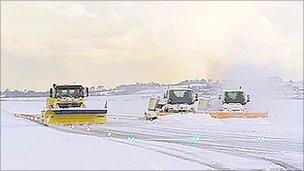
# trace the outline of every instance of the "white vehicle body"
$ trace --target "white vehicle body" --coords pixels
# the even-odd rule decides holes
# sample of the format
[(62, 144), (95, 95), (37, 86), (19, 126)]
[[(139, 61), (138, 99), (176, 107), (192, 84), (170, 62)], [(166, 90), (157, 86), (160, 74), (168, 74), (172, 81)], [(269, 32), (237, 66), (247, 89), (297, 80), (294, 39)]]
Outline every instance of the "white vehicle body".
[(163, 111), (167, 111), (172, 113), (177, 112), (194, 112), (194, 105), (192, 104), (168, 104), (164, 105), (162, 109)]
[(147, 113), (146, 111), (145, 113), (146, 119), (151, 120), (156, 119), (158, 115), (164, 114), (184, 112), (195, 112), (194, 107), (194, 103), (197, 99), (197, 97), (193, 98), (193, 92), (191, 89), (185, 88), (171, 88), (166, 91), (163, 97), (154, 98), (150, 98), (149, 104)]
[(237, 111), (242, 111), (246, 112), (247, 110), (247, 105), (246, 107), (247, 102), (250, 102), (250, 96), (246, 94), (245, 93), (243, 90), (223, 90), (219, 96), (219, 98), (217, 99), (221, 100), (222, 104), (219, 110), (222, 111), (232, 111), (230, 112)]
[(220, 108), (221, 111), (245, 111), (243, 112), (247, 111), (247, 107), (239, 103), (230, 103), (228, 104), (224, 103)]

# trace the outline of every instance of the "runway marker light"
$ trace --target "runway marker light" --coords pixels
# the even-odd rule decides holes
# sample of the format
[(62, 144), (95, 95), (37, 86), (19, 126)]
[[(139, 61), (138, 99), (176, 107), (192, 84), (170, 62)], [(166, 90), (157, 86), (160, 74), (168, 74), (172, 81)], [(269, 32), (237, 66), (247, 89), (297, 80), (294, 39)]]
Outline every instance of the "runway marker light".
[(85, 133), (90, 134), (91, 132), (90, 133), (91, 129), (87, 126), (85, 129)]
[(130, 133), (129, 133), (127, 137), (127, 139), (130, 143), (131, 142), (135, 140), (135, 135)]
[(196, 144), (200, 142), (201, 138), (200, 135), (192, 135), (190, 139), (190, 143), (192, 144)]
[(107, 133), (107, 137), (110, 137), (111, 139), (112, 135), (112, 131), (108, 131)]
[(266, 134), (262, 135), (257, 138), (259, 142), (264, 143), (265, 141), (265, 139), (266, 135), (264, 135)]

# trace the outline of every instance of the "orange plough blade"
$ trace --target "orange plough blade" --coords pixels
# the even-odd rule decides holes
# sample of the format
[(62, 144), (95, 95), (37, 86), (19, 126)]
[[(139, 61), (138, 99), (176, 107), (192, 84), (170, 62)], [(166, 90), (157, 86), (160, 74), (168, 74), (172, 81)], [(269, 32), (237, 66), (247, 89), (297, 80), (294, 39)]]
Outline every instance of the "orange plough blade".
[(192, 113), (190, 112), (157, 112), (156, 115), (159, 116), (164, 116), (178, 114), (182, 114), (180, 115), (184, 114)]
[(157, 116), (165, 116), (171, 114), (167, 112), (159, 112), (158, 111)]
[(222, 111), (211, 111), (208, 113), (212, 116), (211, 117), (219, 119), (236, 118), (258, 118), (267, 119), (268, 117), (268, 113), (266, 112), (242, 112), (236, 111), (238, 112)]

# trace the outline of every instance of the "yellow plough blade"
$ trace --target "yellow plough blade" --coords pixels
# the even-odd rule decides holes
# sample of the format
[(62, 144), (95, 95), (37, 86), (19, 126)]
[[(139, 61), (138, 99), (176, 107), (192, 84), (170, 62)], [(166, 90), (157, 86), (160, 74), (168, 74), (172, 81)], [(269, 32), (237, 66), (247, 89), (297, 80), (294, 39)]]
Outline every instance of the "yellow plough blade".
[(106, 110), (85, 110), (87, 109), (76, 110), (70, 109), (72, 110), (60, 109), (48, 109), (45, 111), (43, 111), (43, 124), (48, 125), (70, 125), (76, 124), (74, 125), (89, 124), (105, 124), (107, 121)]
[(208, 113), (212, 116), (211, 117), (219, 119), (234, 118), (258, 118), (267, 119), (268, 117), (268, 113), (264, 112), (237, 112), (221, 111), (211, 111)]

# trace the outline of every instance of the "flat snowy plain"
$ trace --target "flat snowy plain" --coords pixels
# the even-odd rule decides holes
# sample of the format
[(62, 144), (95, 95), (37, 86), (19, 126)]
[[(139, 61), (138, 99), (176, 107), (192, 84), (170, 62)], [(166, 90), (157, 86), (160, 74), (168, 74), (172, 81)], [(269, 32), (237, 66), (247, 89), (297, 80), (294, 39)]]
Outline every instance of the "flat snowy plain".
[(126, 95), (124, 96), (114, 96), (88, 97), (87, 102), (87, 108), (102, 108), (108, 99), (108, 108), (109, 122), (104, 125), (79, 126), (75, 128), (67, 127), (46, 127), (36, 123), (13, 117), (11, 113), (26, 113), (39, 114), (45, 105), (45, 98), (1, 98), (1, 169), (15, 169), (30, 170), (37, 169), (41, 170), (68, 169), (117, 169), (176, 170), (180, 169), (187, 170), (234, 169), (238, 170), (259, 169), (272, 169), (303, 170), (303, 100), (269, 100), (258, 107), (269, 110), (269, 120), (260, 120), (230, 119), (220, 120), (214, 119), (205, 114), (179, 114), (162, 117), (154, 121), (143, 120), (143, 114), (147, 107), (149, 97), (145, 95)]

